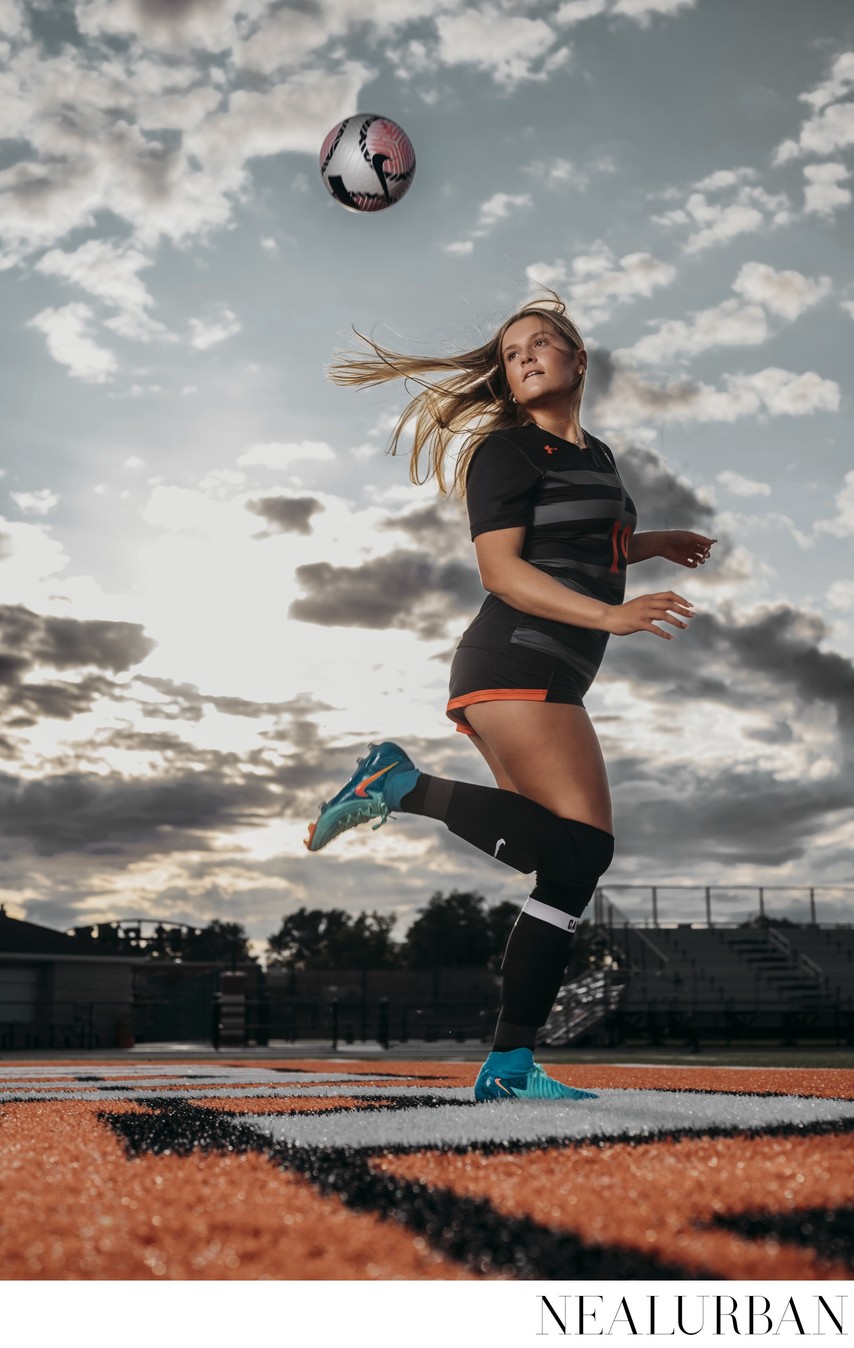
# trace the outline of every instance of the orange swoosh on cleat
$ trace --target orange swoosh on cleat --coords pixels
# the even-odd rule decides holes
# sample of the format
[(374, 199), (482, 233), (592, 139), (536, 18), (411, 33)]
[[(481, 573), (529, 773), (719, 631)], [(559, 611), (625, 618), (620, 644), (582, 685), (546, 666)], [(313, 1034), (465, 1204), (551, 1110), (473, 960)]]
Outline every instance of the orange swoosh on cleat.
[(308, 824), (308, 835), (304, 842), (305, 847), (309, 850), (311, 850), (311, 845), (315, 831), (317, 826), (316, 822)]
[(497, 1076), (495, 1079), (495, 1084), (502, 1090), (510, 1096), (513, 1097), (513, 1092), (504, 1086), (504, 1085)]
[(365, 788), (371, 783), (388, 771), (397, 766), (396, 762), (382, 769), (376, 773), (360, 782), (354, 791), (355, 796), (366, 797), (366, 792)]

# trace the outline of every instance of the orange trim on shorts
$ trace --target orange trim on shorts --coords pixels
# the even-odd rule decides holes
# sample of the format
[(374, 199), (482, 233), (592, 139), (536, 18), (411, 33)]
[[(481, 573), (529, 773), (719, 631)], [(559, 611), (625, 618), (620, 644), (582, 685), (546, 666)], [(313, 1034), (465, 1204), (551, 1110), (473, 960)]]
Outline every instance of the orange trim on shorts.
[[(516, 689), (500, 688), (476, 691), (451, 700), (447, 703), (446, 715), (456, 723), (456, 731), (469, 735), (476, 735), (475, 731), (467, 722), (463, 708), (470, 705), (482, 702), (505, 700), (530, 700), (545, 701), (549, 689)], [(454, 713), (459, 712), (459, 716)]]

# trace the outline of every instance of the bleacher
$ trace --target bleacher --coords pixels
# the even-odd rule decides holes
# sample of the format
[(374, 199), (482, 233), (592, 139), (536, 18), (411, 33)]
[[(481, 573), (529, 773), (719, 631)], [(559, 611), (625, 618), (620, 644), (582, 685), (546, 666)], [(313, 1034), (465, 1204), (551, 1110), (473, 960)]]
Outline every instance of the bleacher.
[(565, 984), (544, 1036), (548, 1043), (572, 1042), (595, 1029), (621, 1043), (626, 1033), (650, 1033), (652, 1037), (681, 1034), (691, 1040), (700, 1035), (738, 1037), (748, 1030), (792, 1043), (797, 1034), (849, 1042), (854, 1032), (854, 930), (851, 926), (749, 924), (715, 925), (694, 922), (642, 926), (632, 923), (608, 901), (597, 908), (597, 926), (610, 951), (610, 977), (594, 988), (589, 978)]

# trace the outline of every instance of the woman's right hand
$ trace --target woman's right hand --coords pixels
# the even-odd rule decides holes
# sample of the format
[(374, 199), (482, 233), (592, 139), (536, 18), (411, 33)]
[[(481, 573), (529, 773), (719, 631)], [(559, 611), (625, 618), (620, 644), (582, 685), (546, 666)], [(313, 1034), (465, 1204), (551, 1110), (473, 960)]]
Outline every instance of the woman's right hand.
[(691, 603), (672, 591), (640, 596), (626, 603), (612, 607), (607, 630), (614, 635), (622, 636), (642, 631), (649, 631), (665, 639), (673, 639), (673, 635), (656, 626), (656, 622), (663, 621), (675, 627), (685, 629), (689, 625), (683, 618), (689, 619), (694, 616)]

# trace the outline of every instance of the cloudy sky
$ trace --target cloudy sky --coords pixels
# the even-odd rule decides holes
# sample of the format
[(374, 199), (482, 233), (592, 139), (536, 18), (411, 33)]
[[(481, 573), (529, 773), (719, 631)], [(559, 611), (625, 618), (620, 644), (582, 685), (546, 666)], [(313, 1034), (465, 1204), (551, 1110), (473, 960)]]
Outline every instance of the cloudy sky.
[[(525, 896), (525, 880), (412, 816), (349, 834), (318, 857), (302, 848), (306, 824), (372, 738), (398, 738), (427, 771), (486, 781), (478, 756), (443, 716), (450, 651), (483, 597), (461, 508), (409, 483), (405, 458), (384, 453), (402, 390), (346, 391), (329, 384), (323, 369), (354, 325), (391, 345), (422, 353), (470, 347), (543, 283), (564, 294), (592, 352), (584, 423), (612, 445), (646, 527), (693, 527), (718, 538), (713, 564), (697, 575), (653, 562), (631, 569), (629, 595), (674, 586), (695, 601), (699, 617), (676, 641), (615, 637), (587, 703), (606, 750), (619, 839), (611, 883), (660, 885), (670, 916), (702, 915), (702, 903), (666, 885), (840, 885), (854, 881), (854, 464), (851, 417), (854, 16), (844, 0), (781, 5), (772, 0), (197, 0), (0, 0), (0, 397), (3, 406), (0, 547), (3, 705), (0, 896), (12, 914), (59, 927), (118, 917), (240, 920), (260, 943), (299, 904), (397, 912), (401, 932), (433, 891), (475, 887), (494, 899)], [(331, 200), (318, 177), (317, 153), (328, 128), (354, 111), (381, 112), (404, 125), (418, 152), (415, 184), (397, 207), (359, 218)], [(719, 916), (737, 916), (757, 905), (740, 890), (720, 897)], [(822, 918), (851, 920), (839, 891), (820, 896)], [(804, 900), (773, 891), (776, 910), (803, 916)], [(649, 909), (639, 892), (613, 893), (631, 913)]]

